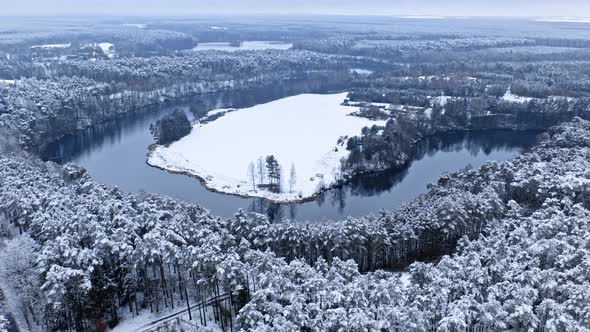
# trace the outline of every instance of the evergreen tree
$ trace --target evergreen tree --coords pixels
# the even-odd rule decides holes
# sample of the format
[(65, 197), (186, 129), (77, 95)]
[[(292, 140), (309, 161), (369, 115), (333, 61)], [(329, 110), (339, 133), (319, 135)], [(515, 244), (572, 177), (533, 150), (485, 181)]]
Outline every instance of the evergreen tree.
[(270, 155), (266, 157), (266, 164), (267, 176), (269, 180), (269, 184), (272, 191), (281, 192), (281, 167), (274, 155)]

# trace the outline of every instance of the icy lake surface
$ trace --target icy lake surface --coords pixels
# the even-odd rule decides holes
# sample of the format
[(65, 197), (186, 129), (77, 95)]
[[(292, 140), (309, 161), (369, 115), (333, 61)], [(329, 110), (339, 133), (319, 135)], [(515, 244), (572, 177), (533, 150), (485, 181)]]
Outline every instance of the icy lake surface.
[[(420, 142), (417, 156), (407, 169), (356, 178), (343, 188), (331, 190), (317, 200), (301, 204), (280, 205), (267, 203), (260, 199), (232, 196), (209, 191), (194, 178), (157, 169), (146, 164), (146, 147), (154, 142), (149, 130), (149, 125), (176, 108), (176, 106), (160, 109), (110, 123), (69, 136), (50, 146), (45, 158), (61, 163), (73, 162), (85, 167), (98, 182), (111, 186), (116, 186), (126, 192), (146, 191), (170, 196), (184, 201), (197, 203), (210, 210), (214, 215), (229, 217), (241, 209), (247, 212), (265, 213), (276, 219), (289, 218), (297, 220), (333, 220), (376, 213), (381, 209), (392, 209), (426, 191), (426, 186), (445, 173), (457, 171), (469, 165), (476, 167), (490, 160), (507, 160), (517, 156), (536, 142), (536, 133), (524, 132), (489, 131), (477, 133), (450, 133)], [(301, 92), (301, 88), (289, 87), (208, 95), (184, 102), (179, 106), (185, 109), (197, 102), (206, 104), (209, 110), (232, 107), (243, 108), (265, 103)], [(246, 168), (241, 172), (246, 175)]]
[[(151, 153), (148, 164), (168, 170), (197, 176), (203, 180), (207, 187), (223, 193), (254, 197), (262, 197), (279, 202), (290, 202), (311, 198), (323, 188), (330, 187), (339, 179), (340, 161), (348, 156), (344, 140), (337, 144), (340, 138), (360, 135), (363, 127), (375, 125), (385, 125), (385, 121), (375, 121), (349, 115), (357, 111), (359, 107), (341, 106), (348, 93), (326, 95), (314, 94), (303, 94), (281, 99), (268, 103), (227, 113), (217, 120), (203, 124), (197, 123), (193, 128), (192, 133), (167, 147), (159, 146)], [(255, 165), (257, 160), (271, 155), (275, 156), (282, 170), (282, 192), (276, 193), (257, 188), (258, 174), (253, 180), (247, 175), (250, 164)], [(296, 171), (296, 180), (292, 186), (288, 185), (292, 166)], [(219, 110), (213, 110), (209, 114), (217, 114)]]

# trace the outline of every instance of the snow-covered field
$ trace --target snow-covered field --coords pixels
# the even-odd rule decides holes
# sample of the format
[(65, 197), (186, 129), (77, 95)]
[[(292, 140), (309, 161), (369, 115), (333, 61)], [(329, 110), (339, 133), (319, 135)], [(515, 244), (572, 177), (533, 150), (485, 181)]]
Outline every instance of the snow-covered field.
[(590, 18), (582, 17), (554, 17), (552, 18), (546, 18), (536, 19), (536, 21), (541, 22), (563, 23), (590, 23)]
[[(340, 160), (348, 155), (345, 144), (337, 145), (339, 137), (358, 135), (364, 126), (384, 125), (386, 121), (375, 121), (348, 115), (359, 110), (358, 107), (342, 106), (347, 93), (326, 95), (304, 94), (286, 98), (229, 113), (214, 121), (206, 124), (196, 123), (192, 133), (167, 147), (158, 145), (150, 154), (148, 161), (150, 165), (168, 170), (197, 176), (202, 179), (208, 188), (225, 193), (254, 197), (260, 197), (279, 202), (300, 201), (314, 196), (322, 185), (329, 187), (335, 183), (340, 166)], [(283, 193), (274, 193), (259, 189), (255, 191), (248, 174), (249, 165), (260, 157), (264, 157), (274, 154), (282, 168)], [(291, 193), (289, 184), (291, 165), (295, 166), (297, 177)], [(216, 109), (213, 114), (220, 112)]]
[(433, 105), (437, 104), (441, 106), (445, 106), (448, 102), (450, 100), (454, 98), (452, 96), (448, 96), (442, 95), (441, 96), (435, 97), (431, 97), (431, 104)]
[(445, 19), (445, 17), (443, 16), (428, 16), (418, 15), (414, 15), (412, 16), (401, 16), (398, 18), (407, 19)]
[(127, 24), (123, 24), (123, 26), (130, 27), (132, 27), (140, 29), (144, 29), (148, 26), (145, 24), (141, 24), (129, 23), (125, 23)]
[(200, 43), (192, 50), (197, 51), (214, 50), (234, 52), (235, 51), (260, 50), (274, 49), (281, 50), (286, 50), (292, 48), (293, 44), (289, 43), (285, 43), (272, 41), (246, 41), (242, 42), (240, 46), (233, 46), (228, 43), (221, 42), (219, 43)]
[(86, 47), (96, 48), (96, 47), (100, 48), (103, 53), (110, 59), (112, 59), (116, 53), (114, 48), (114, 44), (109, 42), (100, 42), (98, 43), (87, 43), (83, 45), (82, 44), (82, 48), (88, 48)]
[(374, 71), (360, 68), (352, 68), (351, 70), (350, 68), (350, 73), (361, 75), (370, 75), (374, 73)]
[(534, 98), (528, 97), (524, 97), (516, 95), (512, 93), (510, 87), (502, 98), (502, 99), (506, 100), (504, 101), (519, 103), (527, 103), (533, 99)]
[(112, 59), (113, 58), (115, 53), (113, 48), (114, 46), (114, 44), (106, 42), (100, 42), (102, 43), (98, 43), (98, 45), (106, 56), (110, 59)]
[(37, 45), (31, 46), (31, 49), (35, 49), (39, 48), (50, 49), (67, 48), (71, 47), (71, 43), (67, 43), (69, 44), (53, 44)]

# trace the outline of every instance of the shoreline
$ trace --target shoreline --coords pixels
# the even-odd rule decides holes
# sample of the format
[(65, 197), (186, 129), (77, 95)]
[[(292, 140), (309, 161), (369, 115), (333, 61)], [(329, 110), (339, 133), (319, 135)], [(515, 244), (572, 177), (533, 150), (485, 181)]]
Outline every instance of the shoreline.
[[(185, 141), (179, 139), (182, 149), (175, 150), (176, 145), (165, 146), (152, 144), (148, 148), (146, 164), (172, 173), (186, 175), (197, 178), (204, 187), (210, 191), (245, 198), (259, 198), (265, 201), (277, 204), (286, 204), (312, 202), (322, 197), (323, 193), (333, 188), (339, 187), (349, 180), (348, 176), (342, 175), (340, 168), (341, 160), (349, 157), (349, 152), (345, 148), (343, 137), (358, 134), (363, 126), (376, 125), (385, 125), (385, 121), (379, 121), (357, 117), (349, 117), (350, 110), (342, 104), (342, 100), (346, 100), (347, 92), (333, 94), (323, 94), (303, 93), (290, 97), (255, 105), (246, 109), (251, 109), (259, 106), (264, 107), (283, 100), (299, 98), (322, 105), (329, 104), (326, 111), (320, 114), (325, 118), (342, 123), (343, 129), (335, 129), (328, 132), (327, 138), (320, 142), (320, 147), (315, 149), (307, 150), (296, 149), (294, 160), (305, 162), (304, 172), (299, 174), (300, 178), (297, 185), (287, 186), (285, 181), (282, 190), (273, 190), (262, 185), (255, 185), (252, 181), (244, 180), (240, 175), (240, 170), (235, 167), (236, 160), (231, 161), (221, 158), (225, 165), (233, 165), (224, 168), (222, 164), (199, 162), (197, 158)], [(221, 108), (209, 113), (193, 123), (193, 128), (199, 128), (206, 123), (214, 122), (236, 109)], [(297, 146), (301, 140), (292, 135), (286, 139), (288, 146)], [(204, 140), (192, 141), (195, 135), (193, 130), (192, 135), (186, 135), (193, 146)], [(291, 115), (298, 109), (290, 107), (286, 114)], [(240, 151), (250, 150), (252, 146), (242, 146)], [(263, 155), (267, 151), (258, 151), (257, 155)], [(335, 143), (329, 141), (333, 135)], [(209, 147), (201, 147), (202, 151)], [(236, 155), (241, 156), (236, 149)], [(175, 151), (172, 155), (169, 151)]]
[[(232, 92), (244, 92), (266, 87), (273, 86), (273, 84), (267, 83), (249, 85), (249, 80), (243, 80), (245, 85), (238, 84), (232, 87), (218, 87), (198, 92), (192, 92), (182, 95), (169, 98), (168, 96), (163, 100), (149, 102), (149, 103), (131, 108), (123, 112), (117, 113), (110, 117), (96, 120), (91, 123), (60, 134), (56, 136), (49, 137), (45, 137), (44, 145), (37, 148), (26, 146), (27, 149), (31, 149), (44, 160), (50, 160), (48, 153), (48, 146), (58, 143), (68, 136), (76, 135), (81, 132), (92, 129), (104, 124), (111, 123), (115, 121), (123, 120), (127, 117), (135, 116), (155, 111), (159, 111), (165, 108), (178, 106), (178, 104), (197, 97)], [(325, 86), (329, 92), (312, 92), (320, 94), (341, 92), (346, 89), (342, 87), (337, 87), (327, 83)], [(289, 78), (284, 81), (291, 83), (296, 83), (304, 80), (297, 78)], [(304, 88), (305, 92), (297, 92), (300, 93), (312, 93)], [(275, 80), (275, 82), (283, 82), (283, 80)]]
[(315, 201), (326, 191), (340, 187), (348, 182), (348, 181), (332, 186), (327, 187), (323, 191), (315, 193), (311, 196), (304, 197), (297, 199), (278, 200), (267, 197), (230, 192), (223, 191), (209, 185), (208, 181), (201, 176), (190, 172), (173, 170), (150, 163), (150, 158), (153, 152), (159, 145), (154, 143), (148, 146), (148, 152), (146, 155), (147, 158), (145, 163), (149, 166), (173, 174), (184, 175), (198, 180), (205, 189), (211, 192), (248, 199), (261, 199), (269, 203), (274, 204), (286, 205), (293, 204), (301, 204)]
[(343, 180), (332, 184), (320, 192), (316, 192), (311, 196), (304, 197), (299, 199), (292, 199), (283, 200), (273, 199), (268, 197), (251, 195), (232, 192), (227, 192), (210, 186), (207, 180), (196, 174), (186, 171), (181, 171), (173, 170), (160, 166), (151, 164), (149, 160), (153, 152), (159, 145), (155, 143), (149, 145), (148, 148), (147, 158), (145, 163), (149, 166), (173, 174), (183, 175), (197, 179), (204, 188), (210, 192), (247, 199), (260, 199), (269, 203), (282, 205), (299, 204), (307, 203), (315, 201), (328, 191), (335, 189), (341, 188), (350, 183), (357, 177), (375, 175), (387, 172), (398, 172), (407, 168), (414, 160), (416, 156), (416, 148), (419, 142), (436, 135), (451, 132), (459, 132), (468, 133), (472, 132), (503, 131), (517, 132), (522, 131), (531, 131), (540, 134), (544, 132), (540, 130), (506, 129), (490, 129), (476, 130), (468, 129), (466, 130), (448, 130), (426, 135), (413, 143), (413, 149), (412, 154), (408, 156), (407, 160), (400, 162), (399, 166), (392, 167), (381, 169), (376, 169), (368, 170), (349, 175), (344, 175)]

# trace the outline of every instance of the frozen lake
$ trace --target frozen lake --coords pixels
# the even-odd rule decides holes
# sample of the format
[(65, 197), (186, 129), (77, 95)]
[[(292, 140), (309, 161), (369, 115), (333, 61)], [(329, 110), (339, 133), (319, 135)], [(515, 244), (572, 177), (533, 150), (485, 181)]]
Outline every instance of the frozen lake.
[[(171, 196), (185, 201), (198, 203), (216, 215), (227, 217), (232, 215), (240, 209), (265, 213), (276, 219), (288, 218), (299, 220), (333, 220), (376, 213), (381, 209), (392, 209), (426, 191), (427, 184), (434, 183), (444, 173), (457, 171), (469, 165), (476, 167), (490, 160), (507, 160), (517, 156), (536, 142), (536, 132), (489, 131), (474, 133), (451, 133), (427, 139), (420, 143), (416, 157), (406, 169), (358, 177), (342, 188), (331, 190), (314, 201), (300, 204), (281, 205), (268, 203), (256, 198), (243, 198), (209, 191), (195, 178), (158, 169), (146, 164), (147, 146), (154, 142), (149, 130), (149, 125), (165, 114), (172, 111), (175, 107), (168, 107), (128, 118), (70, 136), (51, 146), (46, 158), (60, 162), (72, 161), (88, 169), (89, 173), (100, 183), (116, 186), (127, 192), (147, 191)], [(199, 97), (198, 102), (204, 102), (210, 110), (229, 107), (246, 108), (266, 103), (303, 92), (299, 89), (264, 89), (227, 94), (213, 94)], [(188, 100), (179, 106), (186, 108), (198, 101)], [(247, 170), (241, 164), (239, 169), (246, 175)], [(203, 152), (200, 156), (206, 159), (207, 153)]]

